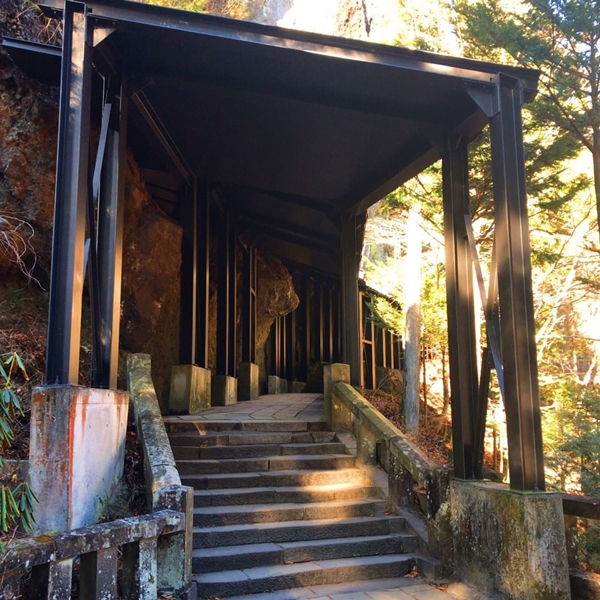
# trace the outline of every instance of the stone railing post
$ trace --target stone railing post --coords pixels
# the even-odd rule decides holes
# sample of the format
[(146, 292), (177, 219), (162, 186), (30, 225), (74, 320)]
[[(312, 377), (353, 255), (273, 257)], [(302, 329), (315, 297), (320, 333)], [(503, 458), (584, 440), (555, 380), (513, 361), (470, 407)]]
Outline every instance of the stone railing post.
[(193, 488), (179, 485), (174, 485), (161, 488), (155, 492), (155, 502), (153, 509), (157, 511), (168, 509), (185, 513), (185, 531), (178, 532), (163, 536), (158, 539), (157, 557), (158, 567), (158, 590), (171, 590), (178, 593), (180, 597), (185, 598), (191, 588), (193, 529)]
[(342, 363), (334, 363), (329, 365), (324, 365), (324, 407), (326, 420), (329, 427), (333, 427), (333, 384), (341, 381), (350, 384), (350, 366)]

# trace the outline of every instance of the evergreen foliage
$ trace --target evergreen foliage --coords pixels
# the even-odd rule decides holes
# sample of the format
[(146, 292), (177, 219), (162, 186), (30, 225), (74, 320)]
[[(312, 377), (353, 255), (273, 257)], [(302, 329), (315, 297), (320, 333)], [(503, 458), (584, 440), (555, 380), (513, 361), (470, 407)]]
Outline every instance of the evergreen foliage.
[(531, 0), (527, 1), (489, 0), (459, 0), (455, 6), (460, 17), (459, 27), (467, 56), (482, 57), (541, 70), (540, 93), (531, 110), (537, 121), (546, 123), (546, 136), (562, 144), (565, 136), (592, 154), (597, 214), (600, 215), (600, 0)]

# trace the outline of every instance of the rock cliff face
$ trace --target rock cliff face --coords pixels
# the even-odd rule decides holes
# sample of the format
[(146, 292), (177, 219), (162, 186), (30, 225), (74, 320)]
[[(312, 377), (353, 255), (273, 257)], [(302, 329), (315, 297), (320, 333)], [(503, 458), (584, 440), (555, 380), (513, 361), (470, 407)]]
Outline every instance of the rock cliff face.
[[(37, 324), (45, 328), (47, 320), (47, 295), (44, 290), (48, 288), (51, 252), (58, 112), (56, 89), (31, 81), (17, 69), (6, 54), (0, 49), (0, 280), (0, 311), (17, 310), (2, 322), (18, 328), (18, 309), (6, 297), (15, 297), (15, 290), (27, 288), (27, 297), (35, 299)], [(153, 202), (133, 157), (129, 156), (127, 162), (124, 231), (121, 348), (126, 352), (143, 352), (152, 355), (153, 377), (164, 410), (167, 405), (171, 365), (179, 363), (179, 295), (182, 233), (180, 225), (166, 216)], [(268, 336), (270, 325), (277, 316), (293, 310), (298, 303), (290, 275), (277, 257), (260, 254), (258, 261), (258, 345), (263, 345)], [(215, 365), (216, 339), (216, 321), (211, 323), (210, 366)], [(82, 360), (82, 381), (86, 380), (87, 366), (85, 362), (89, 357), (87, 337), (84, 330)], [(216, 287), (211, 287), (211, 314), (216, 314)], [(37, 281), (28, 281), (25, 273), (30, 273)]]

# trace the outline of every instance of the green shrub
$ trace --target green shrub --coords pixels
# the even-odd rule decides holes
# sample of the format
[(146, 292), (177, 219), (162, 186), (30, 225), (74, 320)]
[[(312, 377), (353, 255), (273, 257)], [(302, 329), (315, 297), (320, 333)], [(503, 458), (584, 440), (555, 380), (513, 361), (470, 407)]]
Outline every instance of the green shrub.
[[(22, 406), (13, 388), (13, 377), (18, 374), (28, 381), (28, 376), (24, 365), (19, 355), (15, 352), (0, 354), (0, 469), (4, 467), (5, 462), (2, 456), (3, 451), (10, 445), (14, 438), (13, 426), (17, 418), (23, 414)], [(29, 484), (24, 482), (18, 482), (16, 475), (9, 474), (0, 479), (0, 533), (4, 534), (17, 527), (30, 531), (34, 522), (33, 511), (36, 498)]]

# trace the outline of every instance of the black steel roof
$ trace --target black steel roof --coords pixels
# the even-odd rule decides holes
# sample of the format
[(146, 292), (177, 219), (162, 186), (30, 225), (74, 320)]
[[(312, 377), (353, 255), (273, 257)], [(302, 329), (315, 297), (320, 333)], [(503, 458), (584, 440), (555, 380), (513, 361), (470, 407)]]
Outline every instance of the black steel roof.
[[(534, 96), (539, 74), (535, 71), (260, 25), (121, 0), (91, 0), (85, 3), (98, 24), (107, 27), (107, 37), (96, 46), (96, 62), (113, 65), (128, 74), (138, 109), (131, 112), (130, 143), (141, 166), (149, 173), (172, 172), (174, 161), (182, 170), (221, 185), (237, 217), (262, 234), (265, 247), (282, 255), (329, 270), (338, 268), (328, 249), (337, 249), (340, 218), (365, 208), (439, 158), (440, 144), (450, 132), (460, 131), (469, 136), (478, 132), (488, 120), (466, 90), (467, 86), (489, 86), (500, 71), (521, 79), (526, 100)], [(175, 149), (176, 161), (159, 144), (144, 115), (151, 116)], [(62, 0), (45, 0), (44, 10), (62, 9)], [(23, 61), (28, 49), (13, 48)]]

